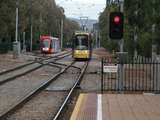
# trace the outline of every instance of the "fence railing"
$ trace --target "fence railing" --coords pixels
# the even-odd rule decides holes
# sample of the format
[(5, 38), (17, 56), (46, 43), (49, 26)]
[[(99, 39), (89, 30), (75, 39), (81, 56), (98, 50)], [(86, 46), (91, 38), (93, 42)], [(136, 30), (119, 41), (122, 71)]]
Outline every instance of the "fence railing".
[(6, 53), (11, 50), (12, 50), (12, 44), (10, 43), (0, 43), (0, 53)]
[[(116, 63), (103, 58), (102, 61), (102, 66), (101, 85), (101, 91), (126, 91), (135, 92), (133, 91), (142, 92), (159, 92), (160, 90), (160, 62), (148, 58), (144, 58), (128, 59), (125, 61), (118, 62)], [(118, 67), (118, 68), (117, 72), (105, 72), (103, 67), (108, 65), (117, 65)]]

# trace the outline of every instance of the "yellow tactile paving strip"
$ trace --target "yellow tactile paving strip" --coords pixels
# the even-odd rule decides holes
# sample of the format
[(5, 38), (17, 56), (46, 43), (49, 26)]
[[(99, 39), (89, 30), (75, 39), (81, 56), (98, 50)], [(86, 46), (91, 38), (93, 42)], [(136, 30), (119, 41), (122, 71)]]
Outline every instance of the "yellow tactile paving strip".
[(96, 120), (97, 114), (97, 110), (96, 112), (97, 108), (97, 95), (95, 94), (80, 94), (80, 95), (77, 102), (71, 117), (70, 120)]
[(75, 107), (71, 117), (70, 120), (76, 120), (79, 113), (81, 106), (82, 108), (82, 104), (84, 101), (83, 102), (84, 98), (85, 95), (84, 94), (80, 94), (79, 98), (78, 96), (78, 101), (76, 103), (76, 107)]

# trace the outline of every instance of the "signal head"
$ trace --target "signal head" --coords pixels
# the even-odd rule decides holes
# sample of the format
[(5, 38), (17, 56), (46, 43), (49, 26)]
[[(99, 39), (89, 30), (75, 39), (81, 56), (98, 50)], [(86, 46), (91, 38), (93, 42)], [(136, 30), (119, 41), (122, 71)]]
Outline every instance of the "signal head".
[(111, 12), (110, 15), (110, 22), (109, 26), (110, 26), (109, 32), (111, 32), (109, 34), (111, 39), (115, 39), (119, 40), (122, 39), (123, 35), (123, 13), (119, 12)]

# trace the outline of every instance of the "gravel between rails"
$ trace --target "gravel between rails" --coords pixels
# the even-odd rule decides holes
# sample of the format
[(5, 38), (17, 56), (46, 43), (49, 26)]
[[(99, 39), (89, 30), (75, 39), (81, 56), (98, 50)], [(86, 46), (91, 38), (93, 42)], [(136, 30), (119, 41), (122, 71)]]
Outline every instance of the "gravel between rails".
[(19, 58), (15, 59), (14, 59), (12, 54), (0, 54), (0, 72), (6, 71), (8, 69), (16, 67), (30, 62), (33, 61), (34, 61), (35, 57), (31, 57), (26, 55), (21, 54), (21, 56)]
[(30, 55), (27, 53), (22, 54), (18, 57), (20, 58), (13, 58), (13, 54), (9, 53), (10, 54), (0, 54), (0, 72), (6, 71), (6, 70), (20, 66), (35, 60), (35, 58), (39, 58), (38, 56), (41, 55), (42, 55), (42, 57), (39, 57), (41, 58), (53, 57), (59, 54), (64, 54), (68, 52), (66, 51), (63, 52), (54, 54), (50, 54), (44, 55), (44, 57), (42, 54), (38, 54), (36, 57), (36, 55), (34, 56)]
[[(5, 74), (2, 74), (0, 80), (0, 84), (2, 82), (3, 84), (4, 81), (8, 81), (9, 79), (14, 78), (15, 80), (15, 76), (22, 74), (26, 74), (28, 71), (28, 73), (33, 72), (31, 71), (41, 68), (39, 67), (43, 67), (44, 66), (38, 63), (34, 63), (34, 64), (29, 65), (20, 69), (16, 70), (13, 71)], [(55, 60), (55, 58), (51, 58), (46, 60), (45, 61), (44, 59), (43, 64), (49, 63), (49, 60), (51, 63), (54, 59)], [(56, 60), (57, 62), (58, 60), (59, 59)]]
[(85, 92), (94, 91), (99, 91), (101, 87), (101, 74), (100, 76), (101, 72), (100, 74), (101, 68), (101, 62), (97, 60), (91, 60), (87, 69), (87, 70), (86, 74), (85, 74), (80, 86), (81, 86), (81, 88), (84, 92), (87, 91)]
[[(48, 90), (61, 91), (65, 91), (70, 90), (70, 88), (74, 85), (75, 81), (77, 78), (77, 76), (79, 72), (79, 70), (75, 68), (70, 68), (65, 72), (67, 73), (62, 74), (61, 77), (60, 77), (50, 85), (47, 89)], [(78, 64), (76, 63), (74, 66), (75, 66)], [(80, 65), (78, 65), (79, 67), (80, 67)], [(82, 66), (81, 64), (81, 68)]]
[(31, 73), (21, 77), (13, 81), (11, 81), (7, 83), (4, 85), (0, 86), (0, 113), (1, 113), (7, 109), (9, 107), (15, 103), (29, 93), (39, 86), (43, 83), (50, 78), (59, 71), (59, 69), (47, 66), (44, 67), (35, 71)]
[[(68, 69), (65, 74), (63, 74), (55, 81), (44, 91), (40, 93), (39, 94), (39, 95), (35, 97), (31, 100), (27, 102), (24, 106), (13, 114), (8, 117), (7, 120), (50, 120), (57, 111), (61, 105), (65, 98), (68, 92), (73, 85), (76, 81), (74, 80), (76, 79), (79, 72), (79, 70), (71, 67), (71, 68)], [(77, 63), (73, 66), (77, 66), (81, 67), (85, 64), (82, 62), (81, 63)]]
[(13, 71), (3, 75), (0, 75), (0, 81), (2, 81), (11, 77), (17, 75), (21, 73), (23, 73), (37, 67), (41, 65), (39, 63), (35, 63), (30, 65), (29, 65), (23, 68)]
[(45, 91), (39, 94), (39, 95), (35, 97), (30, 101), (21, 108), (23, 109), (20, 109), (15, 113), (7, 118), (7, 120), (51, 120), (51, 119), (53, 115), (53, 111), (57, 111), (59, 107), (59, 105), (63, 102), (64, 96), (66, 96), (67, 93), (65, 92), (55, 92)]

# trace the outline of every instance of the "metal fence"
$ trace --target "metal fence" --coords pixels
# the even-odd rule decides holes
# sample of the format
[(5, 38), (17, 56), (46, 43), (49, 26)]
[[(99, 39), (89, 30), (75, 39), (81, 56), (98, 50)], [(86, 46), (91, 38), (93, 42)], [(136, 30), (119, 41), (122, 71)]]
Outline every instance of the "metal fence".
[[(122, 62), (114, 62), (109, 60), (105, 58), (105, 60), (103, 57), (102, 62), (102, 66), (101, 85), (101, 91), (118, 91), (141, 92), (159, 92), (160, 90), (160, 62), (151, 59), (145, 58), (127, 59), (126, 61)], [(106, 65), (117, 65), (118, 67), (118, 69), (116, 73), (108, 72), (104, 72), (104, 66), (108, 66)]]
[(12, 50), (12, 43), (0, 43), (0, 53), (6, 53), (11, 50)]

